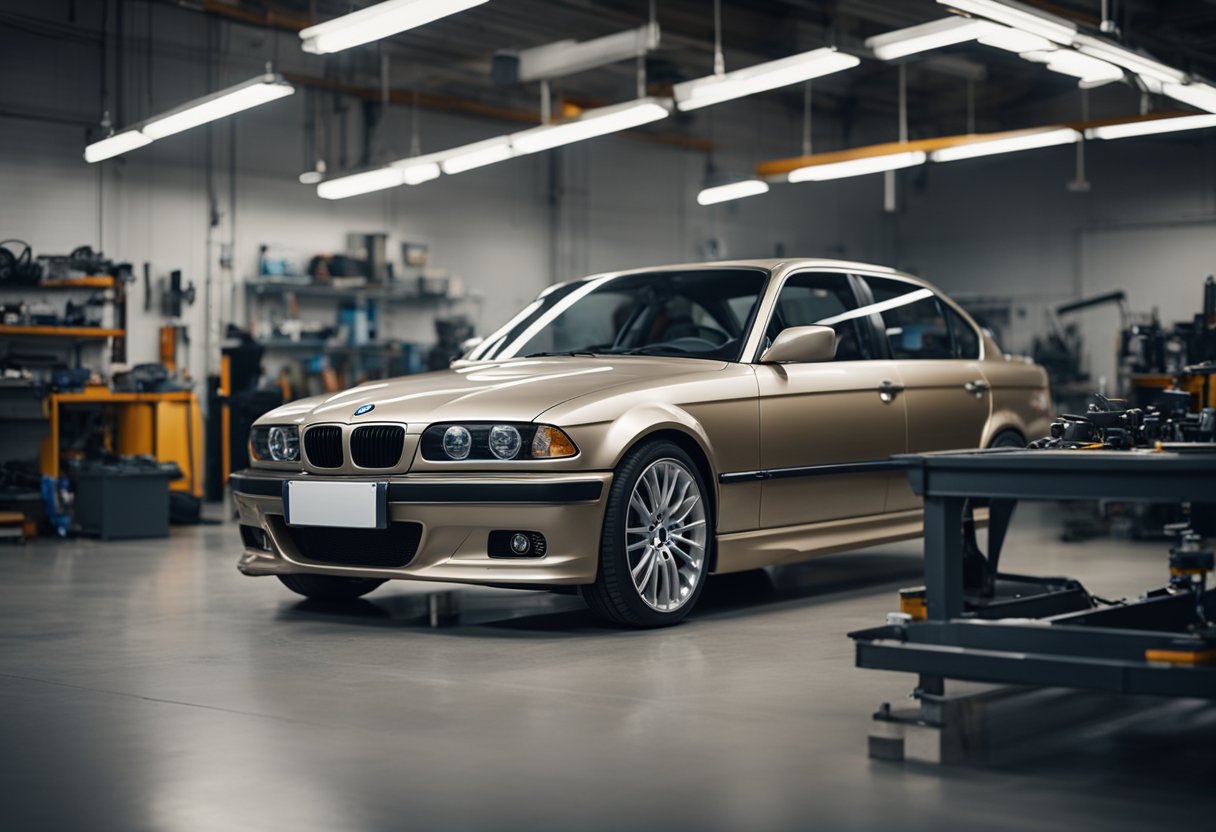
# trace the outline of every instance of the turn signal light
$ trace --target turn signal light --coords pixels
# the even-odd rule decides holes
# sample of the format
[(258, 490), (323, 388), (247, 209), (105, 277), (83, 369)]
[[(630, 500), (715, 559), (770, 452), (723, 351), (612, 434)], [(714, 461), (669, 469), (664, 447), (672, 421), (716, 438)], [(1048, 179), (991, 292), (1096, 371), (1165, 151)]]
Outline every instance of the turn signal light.
[(572, 440), (560, 429), (550, 426), (541, 426), (537, 430), (532, 443), (532, 457), (537, 458), (556, 458), (574, 456), (578, 451)]

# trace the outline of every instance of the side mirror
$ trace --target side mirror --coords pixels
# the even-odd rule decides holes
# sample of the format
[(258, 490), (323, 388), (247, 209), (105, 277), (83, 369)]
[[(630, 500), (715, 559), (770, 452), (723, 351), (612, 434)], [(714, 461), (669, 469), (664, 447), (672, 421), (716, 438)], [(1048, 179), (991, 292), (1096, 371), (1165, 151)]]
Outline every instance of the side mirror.
[(789, 327), (782, 331), (761, 357), (761, 363), (809, 363), (829, 361), (834, 358), (836, 350), (836, 333), (831, 327), (813, 326)]

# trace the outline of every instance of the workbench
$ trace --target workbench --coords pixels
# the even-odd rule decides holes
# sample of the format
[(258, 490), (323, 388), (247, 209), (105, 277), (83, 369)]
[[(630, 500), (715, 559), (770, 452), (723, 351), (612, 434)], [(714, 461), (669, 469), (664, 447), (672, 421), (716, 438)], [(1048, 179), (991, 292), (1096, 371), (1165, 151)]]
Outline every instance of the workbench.
[(132, 392), (114, 391), (104, 387), (89, 387), (79, 392), (51, 392), (43, 400), (44, 414), (50, 424), (50, 429), (42, 444), (39, 467), (45, 476), (60, 476), (60, 412), (66, 407), (83, 407), (116, 409), (118, 419), (113, 451), (125, 455), (150, 455), (162, 462), (175, 462), (185, 477), (170, 484), (171, 490), (184, 492), (202, 499), (202, 455), (203, 425), (197, 398), (192, 391)]
[[(902, 456), (912, 488), (925, 502), (925, 620), (894, 619), (884, 626), (853, 632), (857, 667), (920, 673), (920, 690), (940, 696), (945, 679), (1019, 685), (1066, 687), (1125, 693), (1216, 698), (1216, 638), (1188, 630), (1197, 619), (1195, 595), (1189, 591), (1173, 594), (1158, 589), (1142, 599), (1042, 616), (995, 618), (978, 613), (967, 601), (964, 586), (966, 509), (977, 500), (990, 502), (988, 559), (997, 578), (1000, 553), (1017, 501), (1102, 500), (1155, 503), (1208, 502), (1216, 500), (1216, 452), (1180, 452), (999, 449)], [(1216, 616), (1215, 592), (1203, 596), (1208, 621)], [(1168, 577), (1165, 550), (1161, 556), (1163, 585)]]

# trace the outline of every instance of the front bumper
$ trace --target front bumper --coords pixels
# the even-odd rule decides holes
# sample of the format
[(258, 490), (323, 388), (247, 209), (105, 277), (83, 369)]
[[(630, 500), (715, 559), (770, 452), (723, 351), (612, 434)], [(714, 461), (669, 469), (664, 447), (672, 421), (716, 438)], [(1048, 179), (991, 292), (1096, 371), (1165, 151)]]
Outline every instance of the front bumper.
[[(501, 585), (550, 586), (587, 584), (595, 581), (603, 516), (612, 477), (611, 472), (497, 475), (407, 475), (387, 477), (329, 477), (248, 469), (231, 476), (232, 493), (241, 524), (262, 529), (269, 549), (245, 547), (237, 568), (247, 575), (324, 574), (353, 577), (405, 579)], [(308, 560), (294, 543), (284, 520), (282, 485), (290, 479), (387, 482), (388, 522), (412, 522), (422, 526), (417, 552), (407, 565), (394, 568), (328, 564)], [(540, 532), (548, 541), (544, 557), (512, 559), (490, 558), (486, 549), (490, 531), (516, 529)]]

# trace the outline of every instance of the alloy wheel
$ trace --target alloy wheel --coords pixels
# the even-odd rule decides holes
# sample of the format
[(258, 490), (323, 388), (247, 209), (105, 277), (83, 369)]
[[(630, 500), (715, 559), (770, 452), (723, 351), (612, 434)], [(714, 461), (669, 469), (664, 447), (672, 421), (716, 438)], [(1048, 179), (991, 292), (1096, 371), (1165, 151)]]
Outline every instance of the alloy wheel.
[(643, 602), (655, 611), (670, 612), (684, 606), (703, 576), (706, 546), (706, 514), (703, 496), (694, 476), (681, 462), (669, 457), (652, 462), (636, 481), (630, 497), (626, 520), (626, 555), (634, 586)]

